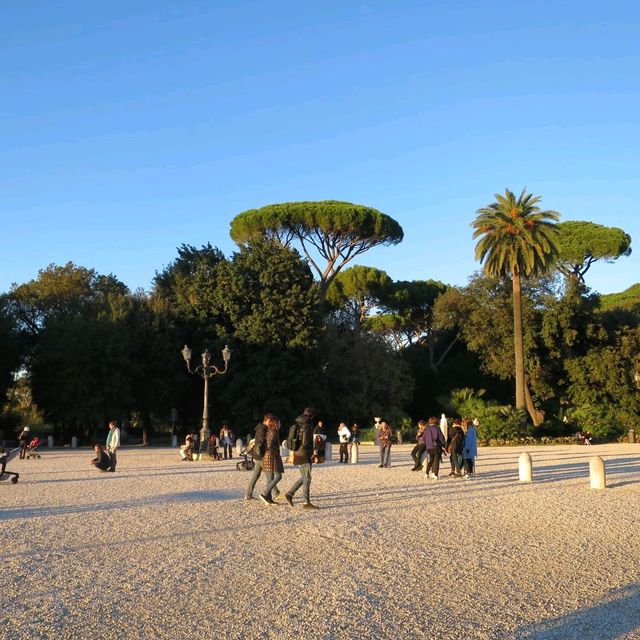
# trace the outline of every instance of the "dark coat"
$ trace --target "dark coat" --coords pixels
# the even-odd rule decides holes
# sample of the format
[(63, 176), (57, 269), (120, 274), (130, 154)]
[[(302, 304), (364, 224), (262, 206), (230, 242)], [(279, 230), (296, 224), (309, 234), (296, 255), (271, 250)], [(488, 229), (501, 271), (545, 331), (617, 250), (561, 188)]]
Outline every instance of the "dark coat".
[(300, 427), (301, 433), (301, 446), (294, 452), (293, 461), (293, 465), (299, 465), (311, 463), (313, 455), (313, 448), (314, 432), (312, 421), (309, 416), (302, 414), (296, 418), (295, 423)]
[(450, 453), (455, 453), (459, 454), (462, 453), (463, 446), (465, 434), (461, 426), (455, 424), (448, 432), (448, 439), (447, 448)]
[(265, 447), (262, 443), (266, 443), (266, 435), (267, 429), (265, 424), (261, 422), (255, 427), (254, 445), (252, 453), (252, 457), (257, 460), (262, 460), (264, 455), (259, 452), (262, 447), (262, 451), (265, 451)]

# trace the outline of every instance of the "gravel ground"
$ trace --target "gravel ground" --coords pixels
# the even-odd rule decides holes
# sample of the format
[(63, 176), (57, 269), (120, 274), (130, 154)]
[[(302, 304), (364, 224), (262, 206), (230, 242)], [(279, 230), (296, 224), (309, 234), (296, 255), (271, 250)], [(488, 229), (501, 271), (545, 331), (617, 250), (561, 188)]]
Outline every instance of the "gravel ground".
[[(572, 638), (605, 640), (640, 638), (640, 445), (529, 447), (534, 462), (534, 483), (518, 483), (518, 448), (480, 449), (477, 477), (469, 481), (444, 477), (436, 483), (410, 471), (409, 445), (393, 447), (391, 469), (378, 469), (375, 449), (362, 446), (359, 465), (340, 465), (335, 461), (313, 467), (312, 498), (321, 509), (312, 513), (286, 504), (272, 507), (242, 500), (249, 473), (235, 470), (235, 461), (180, 462), (175, 448), (121, 448), (116, 474), (101, 473), (89, 466), (90, 450), (44, 450), (41, 460), (13, 460), (9, 468), (22, 474), (18, 485), (1, 482), (0, 537), (3, 558), (0, 609), (0, 637), (8, 639), (66, 638), (231, 638), (292, 639), (339, 638), (536, 639)], [(604, 457), (609, 487), (602, 492), (589, 489), (588, 462), (592, 454)], [(298, 470), (287, 465), (281, 487), (287, 489), (299, 476)]]

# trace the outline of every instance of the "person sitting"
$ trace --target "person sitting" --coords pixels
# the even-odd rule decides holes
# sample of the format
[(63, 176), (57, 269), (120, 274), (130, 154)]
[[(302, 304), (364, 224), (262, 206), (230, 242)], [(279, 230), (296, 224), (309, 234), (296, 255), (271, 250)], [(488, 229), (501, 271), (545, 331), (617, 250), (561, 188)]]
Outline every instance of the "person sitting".
[(104, 449), (102, 445), (96, 443), (94, 446), (94, 450), (96, 457), (88, 462), (94, 466), (98, 469), (102, 471), (107, 471), (111, 468), (112, 464), (111, 458), (108, 452)]
[(195, 442), (193, 434), (188, 434), (185, 439), (185, 443), (180, 447), (179, 451), (182, 461), (193, 461), (193, 454), (195, 447)]

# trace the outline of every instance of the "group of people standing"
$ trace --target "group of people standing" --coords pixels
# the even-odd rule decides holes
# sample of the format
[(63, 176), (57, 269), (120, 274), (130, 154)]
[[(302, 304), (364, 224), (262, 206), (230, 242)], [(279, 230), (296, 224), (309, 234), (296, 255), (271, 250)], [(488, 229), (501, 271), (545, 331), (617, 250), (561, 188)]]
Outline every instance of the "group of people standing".
[(109, 423), (109, 430), (104, 447), (97, 442), (94, 447), (95, 458), (89, 461), (93, 466), (102, 471), (115, 472), (117, 463), (117, 451), (120, 446), (120, 429), (116, 420)]
[(426, 451), (428, 458), (425, 475), (430, 479), (439, 480), (440, 465), (443, 454), (449, 454), (451, 469), (449, 475), (453, 477), (460, 477), (471, 478), (475, 471), (475, 459), (477, 455), (477, 420), (455, 419), (450, 427), (445, 419), (439, 422), (436, 417), (432, 417), (427, 421), (419, 420), (416, 440), (416, 445), (411, 453), (414, 463), (412, 471), (419, 471), (422, 467), (422, 459)]

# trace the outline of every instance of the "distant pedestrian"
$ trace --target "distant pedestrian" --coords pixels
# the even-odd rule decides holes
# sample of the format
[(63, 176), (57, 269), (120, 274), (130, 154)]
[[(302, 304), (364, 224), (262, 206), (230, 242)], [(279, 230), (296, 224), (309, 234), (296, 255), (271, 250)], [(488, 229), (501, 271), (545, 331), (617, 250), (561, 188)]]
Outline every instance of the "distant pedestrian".
[(477, 434), (476, 427), (479, 423), (476, 417), (472, 423), (468, 423), (463, 445), (463, 461), (465, 478), (471, 478), (475, 472), (475, 459), (477, 456)]
[(327, 436), (324, 430), (324, 425), (323, 421), (319, 421), (313, 430), (313, 452), (312, 463), (325, 463), (325, 448)]
[(464, 433), (460, 419), (455, 419), (453, 424), (448, 433), (447, 448), (450, 458), (451, 471), (449, 475), (456, 477), (462, 477), (461, 468), (462, 470), (462, 455), (464, 439)]
[(423, 434), (423, 438), (429, 458), (426, 470), (426, 477), (437, 480), (439, 479), (439, 468), (441, 459), (442, 451), (445, 445), (445, 440), (441, 430), (438, 425), (438, 419), (435, 417), (430, 417)]
[(379, 468), (386, 467), (390, 467), (390, 454), (392, 442), (392, 432), (388, 423), (384, 420), (381, 421), (378, 437), (379, 439), (380, 461)]
[(249, 480), (245, 494), (245, 500), (254, 500), (253, 491), (258, 480), (263, 471), (262, 464), (267, 447), (267, 441), (266, 437), (267, 431), (267, 421), (270, 414), (266, 414), (263, 418), (262, 422), (258, 423), (255, 428), (254, 442), (252, 452), (252, 457), (254, 464), (253, 472)]
[(180, 446), (179, 453), (180, 457), (182, 461), (193, 461), (194, 443), (194, 438), (192, 434), (187, 434), (184, 444)]
[(221, 428), (219, 437), (220, 443), (223, 448), (223, 455), (224, 459), (232, 459), (232, 450), (234, 438), (233, 432), (226, 421), (221, 422)]
[(422, 457), (426, 449), (426, 445), (423, 439), (423, 435), (428, 423), (424, 420), (418, 420), (418, 427), (416, 435), (416, 444), (411, 452), (411, 456), (414, 462), (414, 465), (411, 470), (414, 471), (419, 471), (422, 466)]
[(20, 433), (18, 437), (18, 443), (20, 447), (20, 452), (19, 459), (25, 459), (27, 451), (29, 441), (31, 436), (30, 431), (30, 427), (25, 426)]
[(303, 509), (315, 510), (319, 507), (310, 502), (310, 493), (313, 447), (313, 426), (312, 421), (315, 415), (315, 410), (308, 406), (300, 416), (296, 418), (295, 423), (290, 430), (288, 440), (289, 449), (293, 452), (293, 464), (299, 467), (301, 476), (287, 492), (285, 498), (293, 508), (293, 498), (296, 492), (302, 487), (304, 500)]
[(120, 430), (117, 421), (114, 420), (109, 423), (109, 433), (107, 434), (106, 445), (107, 450), (111, 458), (111, 468), (108, 470), (115, 473), (117, 461), (117, 451), (120, 445)]
[(351, 433), (347, 426), (344, 422), (341, 422), (338, 430), (338, 434), (340, 446), (340, 463), (348, 463), (348, 447), (349, 441), (351, 437)]

